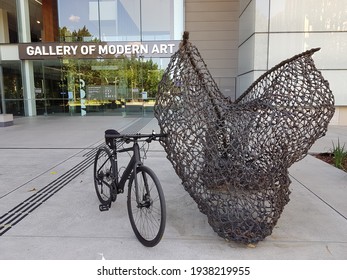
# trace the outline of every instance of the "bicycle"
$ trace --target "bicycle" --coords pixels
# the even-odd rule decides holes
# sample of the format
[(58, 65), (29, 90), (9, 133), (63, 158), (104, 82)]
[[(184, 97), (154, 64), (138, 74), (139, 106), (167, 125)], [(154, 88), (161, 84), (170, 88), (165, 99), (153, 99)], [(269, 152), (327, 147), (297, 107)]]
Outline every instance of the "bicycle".
[[(166, 221), (166, 207), (164, 195), (160, 182), (155, 173), (148, 167), (144, 165), (141, 159), (141, 155), (139, 142), (144, 142), (143, 146), (148, 142), (147, 149), (151, 142), (167, 135), (163, 134), (124, 134), (120, 134), (115, 130), (105, 130), (105, 139), (106, 145), (99, 148), (96, 154), (94, 164), (94, 182), (97, 195), (100, 202), (99, 211), (108, 211), (112, 203), (116, 201), (117, 195), (123, 193), (127, 180), (128, 182), (128, 189), (127, 204), (128, 214), (132, 228), (137, 238), (144, 246), (153, 247), (159, 243), (164, 233)], [(132, 153), (130, 160), (122, 173), (118, 165), (117, 154), (125, 152)], [(132, 142), (132, 146), (124, 147), (124, 145)]]

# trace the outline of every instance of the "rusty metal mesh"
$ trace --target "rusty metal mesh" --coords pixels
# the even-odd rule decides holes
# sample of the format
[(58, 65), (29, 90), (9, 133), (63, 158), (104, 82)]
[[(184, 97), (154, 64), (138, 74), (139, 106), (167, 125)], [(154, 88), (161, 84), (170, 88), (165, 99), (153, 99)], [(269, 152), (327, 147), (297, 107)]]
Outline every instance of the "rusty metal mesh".
[(200, 210), (207, 215), (209, 223), (217, 234), (225, 239), (245, 243), (255, 243), (270, 235), (289, 199), (289, 190), (290, 180), (287, 172), (290, 165), (304, 157), (315, 140), (324, 135), (328, 124), (334, 113), (334, 99), (327, 82), (316, 68), (311, 56), (317, 49), (308, 51), (282, 62), (264, 74), (234, 102), (222, 95), (209, 72), (197, 48), (184, 38), (178, 51), (173, 55), (161, 81), (154, 111), (162, 132), (169, 135), (161, 142), (176, 172), (181, 179), (184, 187), (196, 202)]

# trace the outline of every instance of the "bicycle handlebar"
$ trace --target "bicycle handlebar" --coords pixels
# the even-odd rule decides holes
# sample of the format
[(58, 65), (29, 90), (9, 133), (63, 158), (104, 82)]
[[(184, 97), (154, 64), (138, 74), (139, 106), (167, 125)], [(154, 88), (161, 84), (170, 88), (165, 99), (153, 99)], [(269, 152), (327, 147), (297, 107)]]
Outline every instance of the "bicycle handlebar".
[(156, 138), (167, 137), (167, 134), (162, 133), (158, 134), (157, 134), (153, 132), (150, 134), (139, 134), (141, 133), (133, 134), (105, 134), (105, 137), (109, 138), (125, 140), (123, 141), (128, 142), (134, 141), (141, 138), (147, 138), (145, 141), (149, 143), (154, 140), (159, 140)]

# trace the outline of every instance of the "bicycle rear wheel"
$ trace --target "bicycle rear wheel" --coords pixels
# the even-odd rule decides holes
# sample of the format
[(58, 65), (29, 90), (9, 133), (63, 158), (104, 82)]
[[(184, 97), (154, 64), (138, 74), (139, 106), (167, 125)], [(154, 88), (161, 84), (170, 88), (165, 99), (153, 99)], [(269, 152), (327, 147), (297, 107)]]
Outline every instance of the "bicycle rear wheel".
[(107, 147), (102, 147), (97, 150), (94, 162), (94, 181), (96, 193), (98, 198), (102, 205), (109, 205), (113, 199), (114, 202), (116, 193), (112, 191), (114, 188), (115, 169), (112, 155), (110, 151)]
[(145, 166), (139, 166), (136, 171), (137, 187), (139, 199), (139, 203), (137, 203), (136, 196), (135, 176), (131, 176), (129, 183), (127, 202), (128, 213), (131, 225), (136, 236), (143, 245), (149, 247), (153, 247), (159, 243), (164, 233), (166, 221), (166, 207), (165, 200), (161, 185), (156, 175), (152, 170)]

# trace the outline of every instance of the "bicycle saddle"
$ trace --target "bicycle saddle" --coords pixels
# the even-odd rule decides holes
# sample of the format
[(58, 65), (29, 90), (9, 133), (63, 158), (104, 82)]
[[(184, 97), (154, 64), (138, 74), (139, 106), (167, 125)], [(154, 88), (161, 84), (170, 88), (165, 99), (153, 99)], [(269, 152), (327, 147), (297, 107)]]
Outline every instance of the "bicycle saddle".
[(114, 129), (107, 129), (105, 132), (105, 141), (108, 146), (112, 149), (114, 148), (114, 138), (106, 136), (109, 135), (120, 135), (120, 133)]

